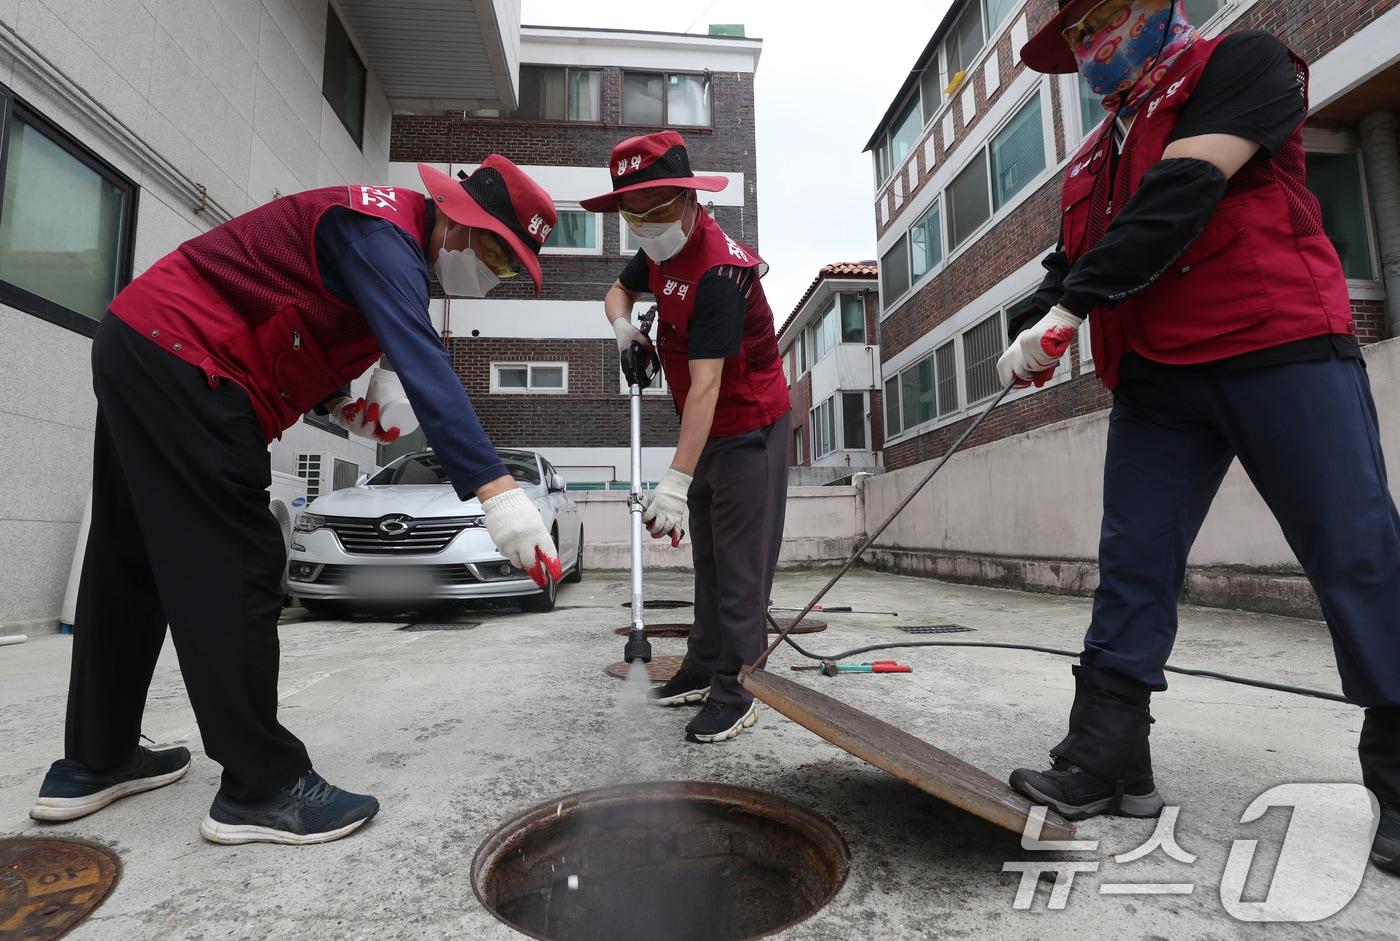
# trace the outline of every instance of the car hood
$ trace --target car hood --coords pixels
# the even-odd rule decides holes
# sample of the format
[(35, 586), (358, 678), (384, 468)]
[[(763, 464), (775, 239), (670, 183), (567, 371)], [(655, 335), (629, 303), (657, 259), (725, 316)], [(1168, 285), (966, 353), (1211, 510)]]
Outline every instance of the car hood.
[[(475, 498), (465, 501), (460, 500), (451, 485), (394, 485), (360, 486), (344, 489), (319, 497), (307, 506), (307, 511), (321, 515), (377, 518), (391, 514), (403, 514), (416, 518), (482, 516), (480, 501)], [(524, 488), (528, 496), (535, 496), (530, 488)]]

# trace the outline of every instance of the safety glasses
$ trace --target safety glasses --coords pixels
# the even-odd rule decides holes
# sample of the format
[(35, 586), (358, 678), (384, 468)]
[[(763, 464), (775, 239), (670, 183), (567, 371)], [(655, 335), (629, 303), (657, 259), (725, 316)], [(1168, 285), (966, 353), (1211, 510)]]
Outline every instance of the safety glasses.
[(1100, 31), (1111, 23), (1132, 6), (1133, 0), (1104, 0), (1089, 9), (1077, 22), (1062, 29), (1062, 37), (1071, 48), (1077, 48), (1087, 39)]
[(668, 223), (679, 219), (684, 208), (683, 198), (687, 195), (688, 190), (681, 190), (675, 197), (640, 213), (620, 209), (619, 213), (625, 221), (632, 225), (639, 225), (649, 223)]
[(515, 260), (514, 255), (489, 231), (481, 229), (478, 233), (479, 256), (501, 280), (508, 280), (525, 273), (525, 268)]

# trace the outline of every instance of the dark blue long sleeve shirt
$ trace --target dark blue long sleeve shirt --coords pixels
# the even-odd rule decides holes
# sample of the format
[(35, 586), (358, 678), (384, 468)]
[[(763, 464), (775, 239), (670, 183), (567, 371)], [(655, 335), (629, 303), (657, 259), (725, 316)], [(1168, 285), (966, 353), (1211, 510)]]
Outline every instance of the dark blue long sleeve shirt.
[(337, 207), (325, 213), (316, 227), (315, 246), (322, 280), (329, 293), (360, 310), (399, 377), (423, 429), (459, 497), (471, 499), (477, 486), (508, 474), (451, 365), (450, 358), (429, 318), (429, 272), (424, 254), (412, 236), (389, 221)]

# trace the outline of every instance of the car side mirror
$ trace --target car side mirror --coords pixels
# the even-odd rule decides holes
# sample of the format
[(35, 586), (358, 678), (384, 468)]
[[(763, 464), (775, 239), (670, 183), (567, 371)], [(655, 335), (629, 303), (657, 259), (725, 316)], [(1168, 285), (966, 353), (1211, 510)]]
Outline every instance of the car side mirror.
[(550, 476), (548, 486), (549, 492), (567, 492), (567, 483), (561, 474), (556, 472)]

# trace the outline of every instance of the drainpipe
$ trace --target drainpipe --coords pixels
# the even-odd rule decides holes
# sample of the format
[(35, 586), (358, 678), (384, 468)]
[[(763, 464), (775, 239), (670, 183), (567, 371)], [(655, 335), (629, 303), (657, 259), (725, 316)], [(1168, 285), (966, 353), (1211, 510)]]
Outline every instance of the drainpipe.
[(1375, 111), (1360, 120), (1361, 147), (1364, 159), (1367, 187), (1378, 234), (1382, 274), (1385, 290), (1387, 333), (1389, 337), (1400, 337), (1400, 145), (1397, 141), (1397, 121), (1395, 113), (1388, 111)]

